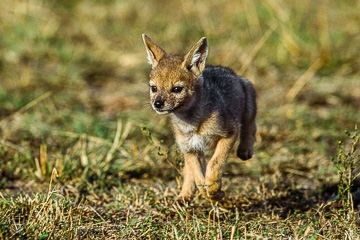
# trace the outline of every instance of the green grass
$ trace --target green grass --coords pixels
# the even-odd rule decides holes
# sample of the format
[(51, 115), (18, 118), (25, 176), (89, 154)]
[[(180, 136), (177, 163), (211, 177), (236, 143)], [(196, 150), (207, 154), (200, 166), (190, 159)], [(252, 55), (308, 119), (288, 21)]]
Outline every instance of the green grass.
[[(360, 1), (326, 1), (315, 3), (309, 0), (301, 1), (232, 1), (72, 1), (4, 0), (0, 12), (0, 239), (241, 239), (356, 239), (360, 237), (359, 216), (359, 181), (356, 175), (359, 158), (359, 142), (354, 140), (360, 134), (353, 129), (360, 124), (360, 62), (358, 56), (359, 48)], [(209, 43), (208, 64), (229, 66), (254, 82), (258, 97), (258, 133), (253, 160), (244, 162), (231, 155), (225, 170), (223, 183), (226, 194), (225, 199), (214, 205), (198, 194), (190, 205), (181, 206), (174, 201), (180, 189), (183, 158), (175, 144), (167, 118), (153, 113), (148, 102), (147, 75), (149, 68), (141, 36), (144, 31), (170, 53), (185, 53), (201, 36), (207, 36)]]

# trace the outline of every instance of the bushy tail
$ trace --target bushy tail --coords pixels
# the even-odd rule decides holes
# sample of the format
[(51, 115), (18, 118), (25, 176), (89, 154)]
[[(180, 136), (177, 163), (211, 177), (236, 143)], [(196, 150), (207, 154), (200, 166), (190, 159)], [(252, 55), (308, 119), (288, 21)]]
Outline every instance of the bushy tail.
[(256, 125), (255, 121), (257, 109), (256, 100), (256, 93), (251, 83), (247, 79), (242, 79), (242, 81), (245, 97), (245, 105), (244, 103), (245, 108), (241, 120), (240, 143), (237, 150), (237, 156), (243, 160), (247, 160), (251, 158), (254, 152), (253, 149), (253, 145), (255, 141), (256, 129)]

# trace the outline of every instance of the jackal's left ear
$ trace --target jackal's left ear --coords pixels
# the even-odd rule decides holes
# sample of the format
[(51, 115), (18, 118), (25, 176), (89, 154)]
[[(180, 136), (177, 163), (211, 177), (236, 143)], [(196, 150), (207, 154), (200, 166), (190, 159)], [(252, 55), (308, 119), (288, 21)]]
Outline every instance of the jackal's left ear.
[(152, 65), (152, 68), (155, 68), (160, 60), (166, 55), (166, 52), (153, 42), (146, 34), (142, 34), (143, 41), (145, 45), (148, 57), (147, 55), (148, 62)]
[(193, 72), (196, 76), (200, 76), (200, 75), (205, 68), (206, 60), (208, 52), (208, 47), (207, 38), (203, 37), (196, 43), (186, 55), (182, 64), (182, 67), (188, 70)]

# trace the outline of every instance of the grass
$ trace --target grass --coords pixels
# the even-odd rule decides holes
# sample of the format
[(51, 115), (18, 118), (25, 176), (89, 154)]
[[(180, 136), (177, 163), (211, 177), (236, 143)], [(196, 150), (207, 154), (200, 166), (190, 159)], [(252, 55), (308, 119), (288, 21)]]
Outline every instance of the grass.
[[(72, 1), (4, 0), (0, 12), (0, 147), (0, 239), (149, 239), (356, 239), (360, 238), (358, 169), (359, 153), (359, 132), (355, 130), (360, 118), (360, 64), (358, 56), (359, 45), (360, 1), (280, 1), (276, 0), (256, 1), (110, 1)], [(148, 103), (147, 74), (149, 70), (141, 37), (144, 32), (171, 53), (185, 53), (192, 44), (203, 36), (207, 36), (210, 43), (208, 64), (229, 66), (252, 81), (257, 89), (259, 111), (257, 121), (259, 130), (253, 160), (244, 162), (231, 155), (225, 170), (223, 183), (226, 194), (224, 201), (213, 204), (197, 195), (192, 204), (181, 206), (174, 201), (180, 189), (183, 158), (174, 142), (168, 120), (152, 111)]]

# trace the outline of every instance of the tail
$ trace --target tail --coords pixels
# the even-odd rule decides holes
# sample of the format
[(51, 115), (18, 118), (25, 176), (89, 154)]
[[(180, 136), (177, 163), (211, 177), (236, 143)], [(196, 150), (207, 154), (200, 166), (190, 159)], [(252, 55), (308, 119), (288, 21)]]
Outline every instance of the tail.
[(253, 149), (253, 145), (255, 141), (255, 137), (257, 128), (255, 121), (257, 109), (256, 100), (256, 93), (254, 88), (252, 84), (247, 80), (241, 77), (242, 85), (245, 97), (245, 101), (243, 114), (241, 119), (240, 142), (237, 151), (237, 156), (243, 160), (247, 160), (251, 158), (254, 152)]

